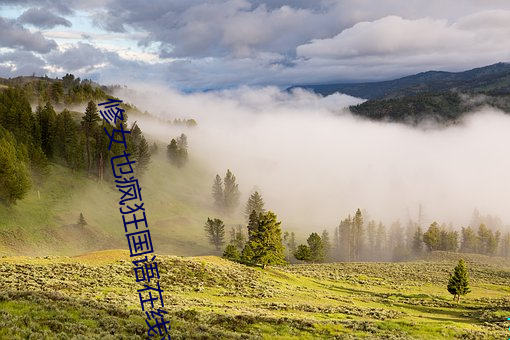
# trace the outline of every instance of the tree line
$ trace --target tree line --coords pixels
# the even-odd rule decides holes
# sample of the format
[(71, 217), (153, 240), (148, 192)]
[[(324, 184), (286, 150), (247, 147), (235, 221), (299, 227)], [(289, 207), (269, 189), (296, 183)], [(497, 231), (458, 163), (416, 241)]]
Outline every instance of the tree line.
[(112, 157), (122, 153), (124, 146), (114, 142), (108, 151), (110, 140), (103, 130), (106, 129), (111, 136), (114, 129), (123, 129), (131, 132), (126, 134), (127, 152), (131, 153), (130, 160), (135, 160), (134, 169), (138, 175), (142, 175), (147, 168), (151, 158), (149, 146), (136, 122), (127, 127), (127, 114), (124, 112), (124, 121), (118, 122), (115, 127), (99, 117), (97, 105), (90, 99), (84, 113), (74, 112), (64, 109), (57, 114), (50, 100), (38, 106), (33, 113), (26, 90), (20, 87), (10, 87), (0, 92), (0, 161), (3, 171), (0, 181), (0, 201), (6, 204), (12, 204), (24, 197), (34, 180), (42, 180), (49, 169), (49, 162), (54, 162), (78, 171), (85, 171), (88, 175), (101, 179), (112, 179), (111, 171), (104, 171), (111, 168), (110, 161)]
[(425, 230), (416, 222), (410, 220), (405, 228), (399, 221), (394, 222), (388, 229), (383, 223), (372, 220), (365, 222), (361, 210), (357, 209), (353, 217), (349, 216), (341, 221), (335, 229), (332, 238), (327, 230), (323, 230), (321, 236), (316, 232), (310, 233), (306, 243), (290, 249), (296, 259), (309, 262), (362, 261), (399, 261), (418, 257), (427, 251), (434, 251), (438, 250), (454, 252), (485, 254), (483, 255), (510, 257), (510, 232), (503, 234), (497, 229), (492, 229), (481, 223), (477, 228), (469, 227), (462, 227), (460, 232), (447, 225), (434, 222)]

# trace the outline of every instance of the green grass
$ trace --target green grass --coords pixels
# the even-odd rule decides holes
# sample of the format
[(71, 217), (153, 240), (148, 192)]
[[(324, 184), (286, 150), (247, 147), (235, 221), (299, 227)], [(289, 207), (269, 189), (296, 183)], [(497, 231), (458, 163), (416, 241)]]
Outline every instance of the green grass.
[[(157, 255), (165, 302), (171, 323), (173, 339), (306, 339), (357, 338), (434, 339), (455, 338), (478, 339), (501, 339), (509, 336), (507, 319), (510, 315), (510, 298), (505, 287), (510, 286), (510, 264), (505, 260), (464, 254), (468, 264), (472, 292), (457, 305), (446, 290), (447, 272), (455, 267), (457, 254), (442, 254), (435, 260), (405, 263), (352, 263), (295, 265), (263, 269), (247, 267), (212, 256), (187, 258)], [(137, 295), (131, 264), (126, 250), (115, 251), (110, 250), (73, 257), (7, 257), (0, 259), (0, 314), (1, 330), (0, 337), (25, 338), (31, 332), (49, 339), (72, 335), (92, 339), (103, 337), (141, 339), (146, 330)], [(100, 333), (109, 324), (110, 333)], [(77, 327), (78, 332), (66, 333)]]
[[(69, 169), (56, 164), (51, 164), (49, 173), (41, 183), (35, 183), (24, 199), (9, 207), (0, 204), (0, 255), (74, 255), (97, 250), (115, 248), (128, 249), (118, 203), (120, 197), (114, 183), (110, 181), (100, 182), (93, 178), (88, 178), (83, 172), (74, 172)], [(212, 175), (199, 165), (192, 162), (181, 170), (171, 166), (162, 154), (155, 156), (147, 173), (142, 177), (138, 176), (142, 191), (142, 195), (154, 247), (159, 252), (169, 254), (190, 255), (214, 253), (203, 233), (203, 225), (207, 218), (219, 215), (212, 209), (210, 195), (210, 185)], [(81, 212), (89, 224), (84, 227), (78, 227), (77, 222)]]

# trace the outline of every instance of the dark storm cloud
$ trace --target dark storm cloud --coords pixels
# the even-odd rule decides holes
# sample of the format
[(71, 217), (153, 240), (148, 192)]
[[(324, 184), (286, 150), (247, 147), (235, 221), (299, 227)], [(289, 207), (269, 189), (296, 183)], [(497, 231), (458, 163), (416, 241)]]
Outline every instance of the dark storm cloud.
[(54, 14), (43, 8), (30, 8), (21, 15), (18, 19), (19, 22), (25, 24), (31, 24), (37, 27), (47, 29), (55, 27), (60, 25), (68, 27), (72, 25), (70, 21), (60, 16)]
[(47, 39), (39, 32), (33, 33), (14, 21), (0, 17), (0, 46), (37, 52), (42, 53), (47, 53), (56, 48), (57, 46), (56, 41)]

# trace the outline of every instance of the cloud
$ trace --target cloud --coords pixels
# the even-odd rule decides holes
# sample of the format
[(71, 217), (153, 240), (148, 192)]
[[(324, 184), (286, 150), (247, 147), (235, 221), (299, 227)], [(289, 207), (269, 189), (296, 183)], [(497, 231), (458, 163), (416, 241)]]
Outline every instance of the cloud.
[(73, 14), (72, 6), (80, 2), (71, 0), (70, 1), (62, 0), (0, 0), (0, 5), (14, 6), (19, 7), (32, 7), (36, 6), (42, 8), (44, 8), (49, 11), (55, 11), (62, 14)]
[(412, 20), (396, 16), (388, 16), (377, 20), (358, 23), (333, 37), (325, 39), (315, 39), (308, 43), (297, 47), (297, 55), (308, 60), (308, 63), (318, 65), (318, 61), (323, 60), (323, 64), (350, 65), (354, 66), (360, 73), (364, 73), (361, 67), (378, 65), (383, 69), (397, 65), (418, 71), (429, 68), (463, 69), (510, 59), (510, 11), (496, 10), (492, 11), (484, 11), (461, 18), (452, 23), (441, 19), (424, 18)]
[(11, 52), (0, 54), (0, 64), (4, 64), (3, 65), (0, 71), (0, 76), (7, 77), (11, 77), (13, 73), (15, 74), (30, 75), (34, 73), (40, 75), (47, 73), (45, 69), (46, 62), (39, 57), (35, 56), (32, 52), (24, 51), (15, 51)]
[[(440, 0), (421, 1), (415, 0), (402, 1), (382, 0), (375, 3), (369, 0), (343, 1), (226, 0), (210, 1), (197, 0), (151, 1), (151, 7), (140, 1), (130, 0), (89, 1), (77, 0), (48, 2), (0, 0), (0, 2), (16, 8), (37, 7), (62, 15), (40, 19), (42, 24), (52, 25), (67, 20), (73, 23), (80, 17), (80, 32), (66, 29), (62, 33), (50, 28), (43, 33), (46, 39), (54, 39), (60, 43), (65, 38), (86, 42), (82, 34), (93, 37), (94, 46), (117, 52), (102, 57), (101, 74), (95, 65), (89, 69), (106, 81), (123, 66), (125, 75), (130, 72), (129, 78), (143, 80), (150, 74), (157, 80), (166, 80), (170, 86), (196, 90), (247, 85), (273, 85), (284, 86), (306, 83), (315, 83), (383, 80), (429, 70), (459, 71), (510, 59), (509, 28), (510, 3), (502, 0), (463, 0), (461, 5), (446, 5)], [(82, 26), (84, 18), (98, 28), (111, 32), (123, 32), (106, 38), (96, 31), (87, 32)], [(21, 38), (3, 45), (27, 50)], [(77, 54), (78, 62), (70, 62), (60, 59), (63, 64), (59, 69), (66, 73), (63, 65), (81, 64), (83, 59)], [(18, 24), (17, 29), (35, 37), (41, 33), (31, 33)], [(148, 55), (152, 62), (161, 65), (149, 65)], [(24, 15), (28, 16), (34, 9), (29, 9)], [(81, 72), (89, 72), (83, 66)], [(127, 64), (125, 59), (133, 59)]]
[(19, 22), (25, 24), (27, 23), (37, 27), (46, 29), (61, 25), (64, 26), (69, 27), (72, 25), (70, 21), (62, 17), (56, 15), (50, 12), (46, 9), (40, 8), (30, 8), (21, 15), (18, 19)]
[(104, 63), (108, 61), (107, 53), (92, 45), (87, 43), (79, 43), (62, 52), (58, 51), (48, 55), (47, 59), (49, 63), (69, 71), (75, 71), (83, 69), (84, 72), (89, 72)]
[[(287, 93), (271, 87), (256, 89), (245, 87), (237, 89), (204, 93), (184, 94), (144, 84), (137, 92), (120, 92), (118, 96), (165, 118), (183, 117), (196, 119), (198, 123), (196, 129), (184, 131), (189, 137), (189, 152), (192, 162), (207, 165), (206, 171), (212, 183), (215, 173), (222, 175), (230, 168), (239, 180), (243, 203), (255, 186), (259, 188), (268, 208), (276, 212), (286, 228), (300, 228), (315, 231), (337, 226), (340, 220), (359, 208), (366, 209), (372, 218), (383, 220), (387, 225), (399, 217), (403, 223), (410, 218), (418, 219), (418, 205), (424, 206), (424, 223), (453, 221), (456, 226), (466, 226), (475, 207), (485, 214), (499, 215), (507, 224), (510, 220), (507, 203), (510, 199), (509, 160), (503, 156), (510, 141), (510, 116), (490, 109), (468, 116), (462, 125), (441, 129), (420, 129), (392, 123), (371, 122), (353, 117), (343, 109), (348, 105), (358, 103), (359, 99), (337, 94), (323, 98), (304, 91)], [(139, 117), (135, 117), (144, 132), (166, 144), (170, 138), (180, 134), (183, 130)], [(202, 189), (205, 196), (210, 194), (210, 186)]]
[(0, 36), (0, 46), (14, 48), (19, 48), (23, 50), (32, 51), (42, 53), (47, 53), (56, 48), (58, 44), (53, 40), (47, 40), (40, 32), (33, 33), (24, 28), (13, 20), (11, 20), (0, 17), (0, 30), (2, 33)]

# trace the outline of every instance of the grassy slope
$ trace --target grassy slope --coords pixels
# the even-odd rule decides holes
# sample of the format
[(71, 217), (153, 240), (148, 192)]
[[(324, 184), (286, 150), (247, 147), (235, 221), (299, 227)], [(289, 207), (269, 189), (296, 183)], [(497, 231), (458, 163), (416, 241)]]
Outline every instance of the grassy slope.
[[(0, 206), (0, 255), (73, 255), (101, 249), (127, 249), (121, 215), (118, 209), (119, 193), (112, 182), (99, 182), (94, 179), (89, 179), (82, 173), (75, 173), (64, 167), (52, 163), (50, 172), (42, 184), (34, 184), (27, 196), (12, 207)], [(200, 166), (192, 163), (182, 170), (175, 169), (164, 158), (164, 154), (155, 157), (148, 172), (142, 177), (138, 176), (142, 189), (142, 195), (155, 249), (161, 253), (169, 254), (190, 255), (214, 253), (204, 238), (202, 226), (208, 216), (215, 216), (216, 212), (211, 209), (210, 186), (211, 179)], [(76, 226), (81, 211), (89, 225), (83, 228)]]
[[(428, 262), (398, 263), (344, 263), (319, 265), (297, 265), (264, 270), (247, 267), (214, 257), (183, 258), (159, 255), (159, 265), (166, 306), (170, 314), (173, 339), (207, 338), (289, 339), (381, 337), (389, 338), (430, 339), (442, 338), (501, 339), (509, 336), (506, 320), (510, 315), (510, 263), (506, 260), (495, 261), (482, 256), (465, 256), (470, 272), (472, 292), (458, 305), (453, 303), (445, 287), (448, 275), (455, 265), (458, 254), (442, 254), (430, 258)], [(35, 338), (69, 338), (70, 334), (83, 339), (123, 338), (142, 339), (146, 330), (140, 310), (132, 269), (126, 251), (106, 251), (72, 258), (57, 257), (43, 258), (7, 257), (0, 260), (0, 338), (22, 338), (30, 333)]]

